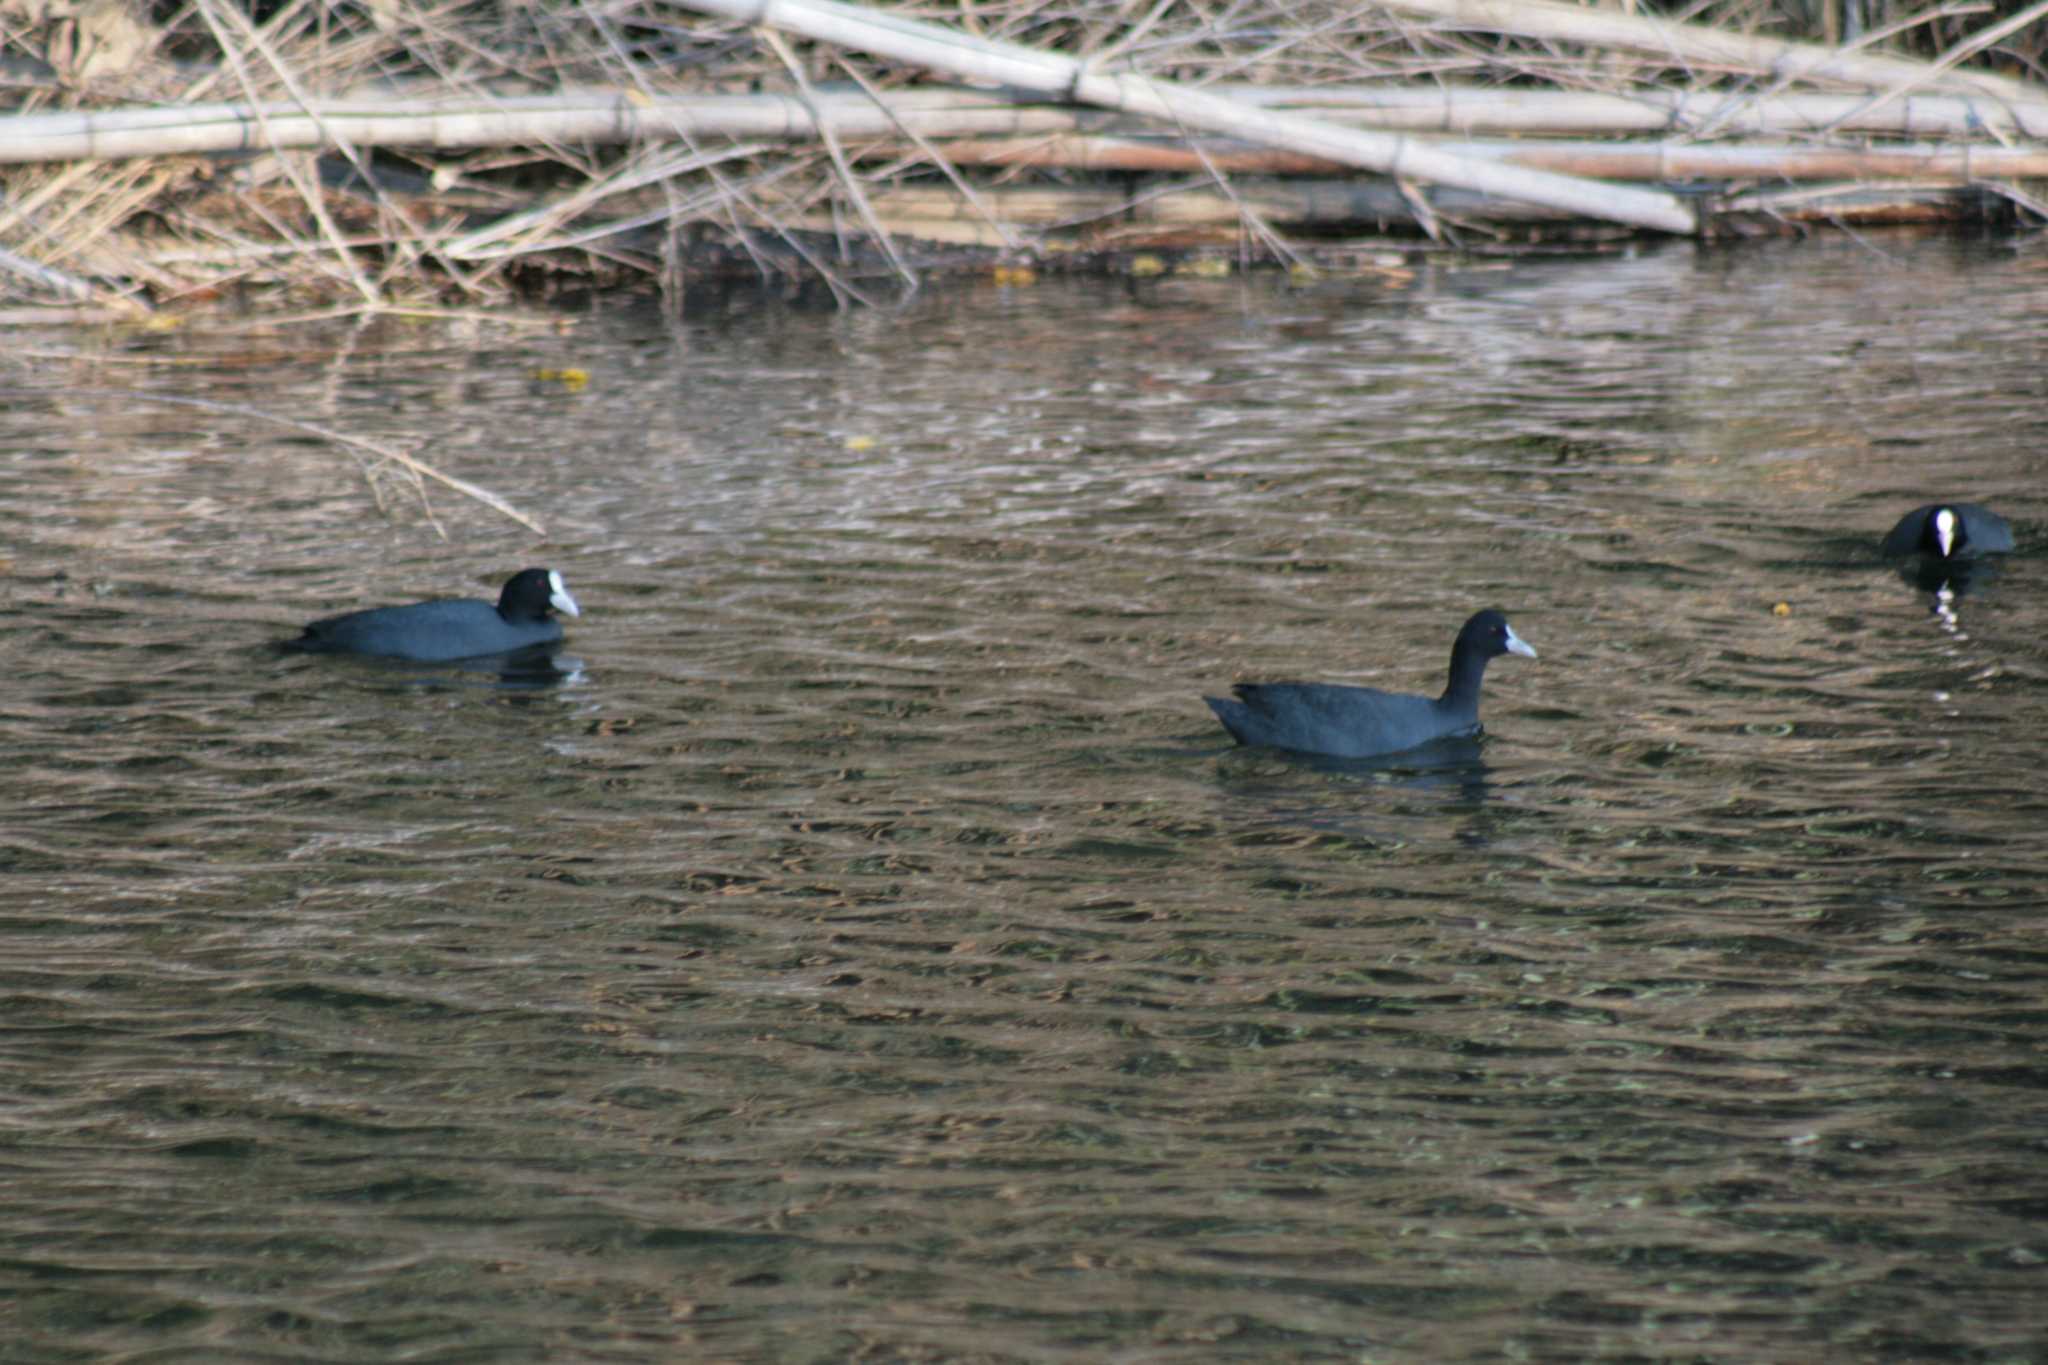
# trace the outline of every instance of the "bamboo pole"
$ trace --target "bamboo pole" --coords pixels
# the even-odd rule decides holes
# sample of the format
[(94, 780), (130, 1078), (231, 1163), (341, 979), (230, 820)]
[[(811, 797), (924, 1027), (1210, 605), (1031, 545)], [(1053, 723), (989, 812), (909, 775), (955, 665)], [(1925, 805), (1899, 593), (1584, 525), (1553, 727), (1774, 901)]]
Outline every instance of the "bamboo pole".
[[(2048, 177), (2048, 147), (1955, 146), (1920, 144), (1874, 147), (1836, 147), (1769, 144), (1512, 140), (1459, 142), (1463, 152), (1547, 172), (1593, 178), (1655, 182), (1744, 178), (1801, 179), (1912, 179), (1964, 184), (1995, 178), (2025, 179)], [(1228, 173), (1327, 174), (1336, 168), (1322, 159), (1243, 144), (1200, 143), (1076, 134), (1024, 139), (953, 139), (938, 144), (948, 157), (961, 164), (1099, 171), (1201, 173), (1209, 163)]]
[[(1040, 187), (986, 191), (988, 206), (1003, 222), (1043, 230), (1103, 224), (1161, 226), (1239, 226), (1247, 208), (1274, 222), (1295, 226), (1341, 226), (1380, 221), (1413, 221), (1414, 212), (1396, 185), (1380, 179), (1290, 180), (1247, 177), (1234, 183), (1235, 198), (1199, 182), (1166, 191), (1135, 194), (1119, 189), (1087, 187)], [(890, 225), (949, 222), (979, 225), (979, 216), (943, 187), (909, 186), (871, 191), (872, 207)], [(1468, 211), (1489, 212), (1501, 204), (1463, 192), (1444, 191), (1439, 210), (1452, 217)], [(1558, 211), (1514, 205), (1515, 221), (1555, 222), (1564, 216)]]
[[(576, 141), (611, 143), (710, 136), (812, 140), (816, 123), (800, 99), (778, 94), (638, 100), (612, 91), (463, 103), (430, 100), (396, 108), (389, 99), (219, 104), (24, 115), (0, 119), (0, 163), (48, 162), (327, 147), (340, 138), (356, 146), (412, 146), (450, 149)], [(1074, 115), (1051, 105), (1032, 109), (995, 96), (952, 92), (899, 92), (888, 111), (860, 96), (838, 95), (821, 100), (841, 136), (887, 136), (896, 132), (899, 121), (925, 135), (1026, 133), (1072, 128)]]
[(1300, 116), (1249, 108), (1228, 98), (1127, 74), (1111, 74), (1072, 59), (1014, 45), (969, 38), (940, 27), (831, 0), (684, 0), (688, 7), (752, 24), (797, 32), (816, 41), (845, 46), (965, 77), (993, 81), (1154, 118), (1189, 129), (1225, 133), (1404, 179), (1453, 185), (1503, 197), (1548, 205), (1591, 217), (1682, 234), (1696, 234), (1700, 225), (1693, 211), (1674, 196), (1648, 190), (1604, 185), (1457, 155), (1406, 136), (1351, 129)]
[[(752, 140), (811, 141), (824, 121), (840, 138), (967, 138), (1110, 131), (1119, 121), (1112, 112), (1019, 102), (1016, 94), (949, 89), (817, 93), (810, 109), (793, 96), (773, 93), (681, 96), (641, 102), (610, 91), (485, 101), (351, 99), (80, 111), (0, 117), (0, 163), (54, 162), (327, 147), (337, 135), (357, 147), (402, 146), (450, 149), (577, 142), (612, 143), (717, 136)], [(1413, 87), (1338, 87), (1310, 90), (1222, 87), (1231, 99), (1257, 107), (1307, 110), (1330, 122), (1367, 122), (1385, 130), (1467, 134), (1677, 132), (1710, 125), (1719, 136), (1815, 134), (1827, 129), (1903, 136), (2048, 140), (2048, 105), (2005, 105), (1979, 97), (1911, 96), (1875, 110), (1860, 96), (1816, 95), (1751, 98), (1721, 93), (1642, 90), (1627, 94)]]
[[(1088, 250), (1182, 249), (1233, 244), (1245, 233), (1245, 209), (1290, 228), (1341, 229), (1351, 234), (1374, 228), (1421, 226), (1416, 207), (1391, 181), (1237, 181), (1237, 200), (1204, 188), (1134, 196), (1118, 191), (1075, 187), (997, 192), (990, 207), (1008, 220), (1046, 233), (1063, 232), (1067, 245)], [(1940, 223), (1983, 214), (1968, 200), (1979, 192), (1950, 184), (1888, 182), (1820, 185), (1749, 192), (1730, 202), (1730, 210), (1768, 220), (1880, 223)], [(981, 217), (968, 215), (956, 198), (936, 189), (900, 189), (874, 194), (874, 207), (892, 235), (927, 243), (995, 248), (1004, 240)], [(1433, 193), (1427, 209), (1435, 219), (1478, 232), (1570, 220), (1565, 213), (1445, 189)], [(829, 216), (810, 212), (793, 217), (792, 225), (827, 232), (834, 226)], [(1986, 185), (1980, 191), (2004, 194), (2004, 186)]]
[(1295, 88), (1221, 85), (1207, 88), (1241, 101), (1308, 112), (1333, 121), (1364, 121), (1385, 129), (1469, 134), (1550, 133), (1623, 134), (1711, 129), (1715, 135), (1817, 134), (1831, 131), (1915, 137), (1962, 137), (2048, 140), (2048, 89), (2027, 102), (2010, 102), (1979, 95), (1907, 94), (1878, 107), (1865, 95), (1819, 94), (1764, 95), (1754, 91), (1690, 90), (1639, 87), (1616, 93), (1414, 85)]

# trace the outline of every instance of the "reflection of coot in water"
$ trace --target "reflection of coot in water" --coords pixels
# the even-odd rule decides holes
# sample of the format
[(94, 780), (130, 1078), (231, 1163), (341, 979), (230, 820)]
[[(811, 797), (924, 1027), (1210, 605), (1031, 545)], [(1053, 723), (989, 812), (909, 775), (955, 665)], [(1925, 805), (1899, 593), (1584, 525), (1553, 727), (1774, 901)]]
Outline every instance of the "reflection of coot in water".
[(539, 655), (563, 639), (563, 628), (550, 612), (557, 610), (575, 617), (581, 612), (557, 571), (530, 567), (507, 580), (496, 605), (480, 599), (445, 599), (361, 611), (314, 621), (295, 639), (284, 642), (286, 648), (308, 652), (357, 654), (424, 662), (445, 662), (491, 655)]
[(1918, 507), (1901, 519), (1881, 543), (1883, 554), (1898, 561), (1898, 570), (1903, 580), (1925, 591), (1937, 591), (1946, 584), (1956, 596), (1966, 592), (1974, 581), (1988, 581), (1996, 565), (1982, 556), (2012, 552), (2015, 543), (2008, 522), (1987, 508), (1971, 503), (1937, 503)]
[(1533, 658), (1536, 652), (1516, 635), (1501, 611), (1483, 610), (1466, 621), (1453, 646), (1447, 687), (1441, 697), (1390, 693), (1367, 687), (1309, 683), (1241, 684), (1232, 688), (1237, 700), (1204, 699), (1231, 734), (1242, 744), (1270, 746), (1341, 758), (1362, 758), (1399, 752), (1448, 737), (1479, 732), (1478, 703), (1485, 668), (1490, 659), (1510, 652)]
[(1384, 847), (1411, 841), (1415, 836), (1414, 820), (1428, 821), (1433, 833), (1447, 833), (1463, 845), (1485, 846), (1495, 819), (1486, 809), (1493, 792), (1492, 772), (1483, 756), (1483, 740), (1474, 734), (1442, 738), (1399, 753), (1366, 757), (1342, 757), (1269, 748), (1234, 748), (1219, 764), (1218, 776), (1234, 837), (1250, 846), (1297, 843), (1303, 831)]
[(1339, 777), (1361, 779), (1377, 788), (1417, 794), (1438, 793), (1477, 802), (1484, 799), (1490, 789), (1489, 770), (1482, 756), (1482, 743), (1476, 731), (1445, 737), (1395, 753), (1361, 757), (1341, 757), (1325, 754), (1294, 754), (1293, 761), (1317, 772)]
[(467, 667), (485, 667), (496, 673), (499, 686), (513, 690), (540, 689), (583, 680), (585, 664), (581, 658), (561, 653), (558, 645), (539, 645), (523, 649), (461, 662)]

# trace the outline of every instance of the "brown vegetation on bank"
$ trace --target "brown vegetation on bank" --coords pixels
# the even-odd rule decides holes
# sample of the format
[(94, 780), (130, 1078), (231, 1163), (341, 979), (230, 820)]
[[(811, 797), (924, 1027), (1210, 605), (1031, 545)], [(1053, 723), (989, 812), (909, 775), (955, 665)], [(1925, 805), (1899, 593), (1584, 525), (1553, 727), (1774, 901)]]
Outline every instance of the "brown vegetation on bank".
[(491, 302), (532, 286), (644, 284), (670, 291), (723, 273), (818, 281), (849, 300), (904, 286), (938, 265), (1068, 261), (1176, 249), (1295, 264), (1393, 233), (1466, 249), (1659, 233), (1719, 235), (1829, 222), (1933, 221), (2000, 211), (2047, 217), (2048, 147), (2048, 2), (1906, 6), (1885, 0), (1713, 0), (1687, 8), (1522, 0), (1391, 0), (1390, 4), (1071, 0), (857, 6), (814, 0), (492, 4), (378, 0), (347, 8), (296, 0), (0, 0), (0, 177), (0, 304), (139, 309), (258, 288), (372, 308), (455, 298)]

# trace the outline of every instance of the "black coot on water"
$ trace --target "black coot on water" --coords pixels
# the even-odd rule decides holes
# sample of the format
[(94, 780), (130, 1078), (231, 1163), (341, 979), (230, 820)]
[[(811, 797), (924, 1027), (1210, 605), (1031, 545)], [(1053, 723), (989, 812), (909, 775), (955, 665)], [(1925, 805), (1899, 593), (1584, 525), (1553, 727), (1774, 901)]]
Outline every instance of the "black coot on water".
[(1242, 744), (1265, 745), (1336, 757), (1363, 758), (1398, 752), (1444, 738), (1479, 732), (1479, 696), (1485, 668), (1491, 659), (1508, 652), (1535, 659), (1537, 653), (1515, 633), (1501, 611), (1488, 609), (1474, 614), (1461, 629), (1452, 648), (1448, 685), (1441, 697), (1391, 693), (1368, 687), (1310, 683), (1242, 684), (1232, 688), (1237, 700), (1204, 699), (1230, 733)]
[(1935, 503), (1917, 508), (1901, 519), (1883, 541), (1882, 552), (1889, 557), (1919, 555), (1926, 559), (1944, 561), (1969, 559), (1980, 555), (2012, 552), (2015, 543), (2008, 522), (1982, 505), (1967, 503)]
[(581, 614), (558, 571), (529, 567), (507, 580), (495, 605), (480, 599), (444, 599), (360, 611), (313, 621), (297, 639), (285, 642), (287, 648), (309, 652), (357, 654), (424, 662), (442, 662), (516, 652), (554, 644), (563, 638), (563, 628), (551, 613)]
[(1998, 562), (1987, 557), (2012, 552), (2015, 544), (2011, 528), (2004, 519), (1983, 506), (1971, 503), (1936, 503), (1918, 507), (1901, 519), (1881, 543), (1882, 553), (1893, 561), (1902, 579), (1917, 588), (1936, 593), (1940, 603), (1949, 603), (1967, 593), (1976, 581), (1989, 581)]

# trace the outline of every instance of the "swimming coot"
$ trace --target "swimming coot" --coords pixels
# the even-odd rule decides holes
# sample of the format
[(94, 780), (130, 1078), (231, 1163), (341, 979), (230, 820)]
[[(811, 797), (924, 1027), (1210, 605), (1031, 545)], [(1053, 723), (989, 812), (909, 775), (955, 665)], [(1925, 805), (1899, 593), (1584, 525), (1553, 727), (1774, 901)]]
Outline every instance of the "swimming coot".
[(1882, 552), (1889, 557), (1919, 555), (1931, 560), (1945, 561), (2013, 551), (2014, 541), (2010, 527), (2004, 519), (1984, 507), (1967, 503), (1937, 503), (1919, 507), (1902, 518), (1883, 541)]
[(1271, 746), (1338, 757), (1368, 757), (1397, 752), (1447, 737), (1479, 732), (1478, 698), (1487, 661), (1507, 652), (1535, 659), (1537, 652), (1517, 636), (1500, 610), (1476, 612), (1462, 627), (1452, 648), (1448, 686), (1440, 698), (1390, 693), (1367, 687), (1308, 683), (1240, 684), (1233, 688), (1237, 701), (1203, 698), (1232, 735), (1242, 744)]
[(287, 648), (311, 652), (360, 654), (426, 662), (438, 662), (518, 651), (561, 641), (563, 628), (550, 614), (552, 608), (574, 617), (581, 613), (558, 571), (529, 567), (507, 580), (495, 605), (481, 599), (445, 599), (360, 611), (311, 622), (299, 638), (285, 642)]

